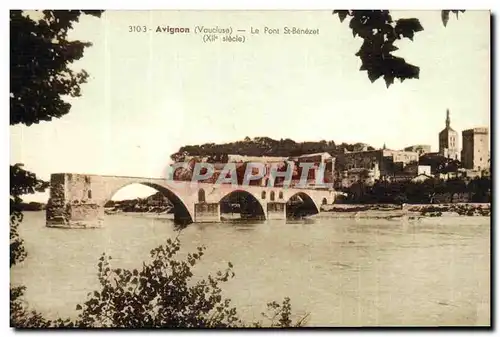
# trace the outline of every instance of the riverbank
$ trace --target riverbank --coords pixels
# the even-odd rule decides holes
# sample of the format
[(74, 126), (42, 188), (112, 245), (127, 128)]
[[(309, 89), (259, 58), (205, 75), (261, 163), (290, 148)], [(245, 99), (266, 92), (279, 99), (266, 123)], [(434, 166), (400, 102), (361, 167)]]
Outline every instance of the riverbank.
[(164, 213), (150, 212), (137, 212), (133, 211), (135, 212), (120, 212), (106, 213), (106, 215), (124, 215), (130, 217), (146, 218), (157, 219), (169, 219), (173, 220), (174, 218), (174, 213), (170, 213), (162, 212)]
[[(330, 218), (354, 218), (377, 219), (417, 218), (426, 217), (446, 217), (469, 216), (480, 216), (487, 217), (491, 215), (491, 204), (433, 204), (405, 205), (402, 209), (400, 205), (379, 204), (375, 205), (343, 204), (337, 205), (325, 205), (321, 207), (321, 212), (313, 217)], [(142, 217), (160, 219), (174, 219), (174, 213), (140, 212), (114, 212), (107, 215), (118, 214), (134, 217)], [(239, 217), (239, 214), (223, 214), (223, 220), (234, 220)]]
[(491, 216), (491, 205), (488, 203), (457, 203), (455, 204), (406, 204), (402, 206), (393, 204), (369, 204), (365, 205), (359, 204), (347, 204), (325, 205), (321, 206), (321, 213), (327, 213), (334, 217), (343, 217), (386, 218), (390, 218), (408, 216), (427, 216), (431, 217), (448, 216)]

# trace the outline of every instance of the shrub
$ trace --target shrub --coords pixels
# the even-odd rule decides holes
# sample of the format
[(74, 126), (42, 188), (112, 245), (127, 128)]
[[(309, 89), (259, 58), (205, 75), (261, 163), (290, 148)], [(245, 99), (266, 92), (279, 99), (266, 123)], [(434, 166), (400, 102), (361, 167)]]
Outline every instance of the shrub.
[(102, 289), (88, 294), (88, 299), (82, 306), (78, 305), (77, 309), (82, 310), (78, 320), (78, 325), (89, 327), (228, 327), (240, 324), (235, 308), (230, 306), (230, 300), (222, 298), (220, 284), (235, 276), (230, 263), (224, 272), (218, 271), (216, 276), (209, 275), (207, 279), (202, 280), (190, 286), (189, 282), (193, 275), (191, 268), (200, 260), (204, 253), (204, 247), (199, 247), (197, 252), (188, 254), (186, 260), (178, 261), (173, 258), (180, 249), (180, 241), (168, 239), (167, 244), (151, 250), (152, 261), (148, 263), (144, 262), (141, 270), (111, 269), (109, 263), (111, 257), (101, 256), (98, 266), (98, 276)]
[(294, 323), (292, 317), (290, 299), (286, 297), (281, 305), (275, 302), (268, 303), (268, 314), (263, 314), (265, 321), (245, 323), (239, 318), (236, 308), (231, 305), (231, 301), (223, 297), (220, 285), (234, 276), (233, 267), (229, 262), (226, 269), (197, 282), (192, 281), (192, 269), (200, 260), (204, 254), (205, 247), (199, 247), (195, 253), (191, 253), (183, 260), (174, 259), (180, 248), (180, 241), (176, 238), (167, 240), (166, 244), (151, 250), (152, 261), (144, 262), (141, 270), (135, 269), (130, 270), (110, 267), (111, 256), (101, 255), (98, 264), (98, 276), (101, 288), (88, 294), (88, 300), (75, 308), (81, 312), (76, 320), (60, 319), (53, 321), (48, 320), (38, 313), (28, 311), (21, 299), (24, 287), (11, 288), (11, 326), (22, 328), (33, 327), (132, 328), (163, 328), (167, 327), (192, 328), (270, 327), (296, 327), (304, 325), (307, 315), (300, 318)]

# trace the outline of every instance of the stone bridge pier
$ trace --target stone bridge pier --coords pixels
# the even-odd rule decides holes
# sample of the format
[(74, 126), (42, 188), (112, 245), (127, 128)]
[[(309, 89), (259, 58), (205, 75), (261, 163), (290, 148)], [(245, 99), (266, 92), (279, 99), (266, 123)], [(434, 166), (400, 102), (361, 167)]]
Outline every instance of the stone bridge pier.
[(46, 225), (49, 227), (74, 228), (89, 228), (102, 226), (104, 215), (104, 207), (92, 197), (92, 191), (89, 177), (69, 174), (51, 174), (50, 197), (46, 207)]
[[(142, 184), (158, 190), (170, 200), (174, 206), (174, 222), (186, 224), (194, 222), (219, 222), (221, 218), (221, 203), (235, 193), (244, 194), (249, 202), (244, 205), (241, 210), (241, 218), (286, 219), (290, 214), (291, 209), (287, 209), (287, 202), (297, 196), (304, 201), (301, 206), (308, 205), (308, 214), (318, 213), (322, 204), (334, 202), (336, 193), (332, 191), (305, 189), (287, 189), (271, 187), (218, 185), (203, 183), (180, 182), (157, 178), (123, 177), (65, 173), (51, 174), (50, 198), (46, 208), (46, 225), (50, 227), (71, 228), (87, 228), (102, 227), (104, 220), (104, 206), (119, 189), (131, 184)], [(300, 213), (305, 211), (299, 207), (296, 211)]]

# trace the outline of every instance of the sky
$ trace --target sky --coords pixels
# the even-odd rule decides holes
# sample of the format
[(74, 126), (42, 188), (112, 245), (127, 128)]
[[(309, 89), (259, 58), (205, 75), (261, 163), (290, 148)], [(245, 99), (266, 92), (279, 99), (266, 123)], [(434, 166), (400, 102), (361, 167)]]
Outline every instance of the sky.
[[(68, 99), (72, 105), (70, 113), (59, 119), (30, 126), (10, 126), (10, 163), (25, 163), (25, 168), (48, 180), (51, 173), (63, 172), (151, 177), (163, 177), (171, 155), (184, 145), (230, 142), (250, 137), (290, 138), (297, 141), (365, 142), (379, 149), (385, 143), (388, 148), (398, 149), (415, 144), (429, 144), (434, 151), (438, 151), (438, 134), (445, 126), (446, 108), (450, 109), (452, 127), (459, 132), (469, 128), (490, 125), (490, 35), (489, 12), (468, 10), (457, 19), (453, 15), (445, 28), (439, 11), (393, 11), (393, 18), (417, 17), (425, 29), (415, 35), (414, 41), (405, 40), (397, 43), (400, 49), (395, 54), (420, 67), (420, 79), (398, 82), (387, 89), (383, 78), (371, 84), (365, 72), (359, 71), (361, 61), (354, 55), (361, 45), (361, 39), (354, 38), (346, 20), (342, 23), (328, 11), (106, 11), (101, 18), (83, 17), (70, 33), (70, 38), (93, 42), (81, 59), (73, 64), (74, 69), (85, 69), (90, 75), (88, 82), (82, 86), (82, 97)], [(202, 35), (192, 33), (196, 26), (245, 29), (245, 43), (204, 43)], [(284, 26), (319, 29), (319, 35), (283, 35)], [(118, 192), (114, 199), (151, 194), (149, 189), (130, 187)], [(188, 27), (192, 34), (155, 33), (157, 26)], [(26, 196), (25, 200), (46, 201), (48, 193)], [(147, 26), (148, 32), (129, 32), (130, 25)], [(264, 34), (264, 27), (279, 28), (281, 34)], [(260, 29), (260, 34), (250, 34), (251, 27)]]

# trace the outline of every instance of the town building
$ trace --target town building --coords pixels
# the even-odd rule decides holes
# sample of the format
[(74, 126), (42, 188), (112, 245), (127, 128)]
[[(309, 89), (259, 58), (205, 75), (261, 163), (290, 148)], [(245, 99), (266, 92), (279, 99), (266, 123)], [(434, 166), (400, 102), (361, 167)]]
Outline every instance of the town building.
[(333, 158), (332, 157), (328, 152), (321, 152), (323, 153), (303, 154), (305, 155), (295, 156), (287, 159), (296, 162), (308, 162), (321, 163), (325, 163)]
[(458, 132), (451, 128), (450, 113), (448, 108), (446, 114), (445, 128), (439, 133), (439, 153), (443, 156), (455, 160), (459, 160)]
[(461, 155), (462, 168), (481, 171), (481, 170), (489, 167), (489, 131), (487, 127), (478, 127), (472, 129), (464, 130), (462, 133), (462, 139), (463, 147)]
[(419, 154), (419, 156), (421, 156), (427, 153), (431, 152), (431, 146), (429, 145), (424, 145), (420, 144), (418, 145), (414, 145), (404, 148), (404, 151), (409, 152), (415, 152)]
[(419, 165), (418, 162), (412, 162), (405, 166), (402, 170), (394, 171), (392, 175), (385, 175), (385, 179), (389, 181), (396, 182), (413, 181), (415, 177), (422, 176), (431, 176), (431, 166), (427, 165)]
[(373, 186), (376, 180), (375, 177), (375, 170), (371, 169), (363, 168), (354, 168), (349, 170), (343, 171), (336, 182), (335, 188), (339, 189), (348, 188), (354, 184), (359, 182), (366, 186)]
[(418, 162), (414, 162), (412, 163), (411, 163), (405, 167), (404, 171), (409, 173), (415, 176), (423, 174), (431, 176), (431, 166), (429, 165), (419, 165)]
[(369, 186), (374, 184), (376, 180), (401, 181), (409, 180), (420, 174), (430, 174), (430, 167), (418, 166), (419, 155), (417, 152), (405, 151), (399, 151), (387, 149), (385, 145), (382, 149), (370, 151), (348, 152), (343, 153), (336, 156), (334, 185), (337, 189), (348, 188), (355, 182), (359, 182)]
[(380, 149), (380, 150), (353, 152), (348, 152), (337, 155), (335, 165), (335, 169), (341, 177), (343, 171), (348, 171), (355, 168), (363, 168), (371, 170), (374, 170), (375, 179), (380, 179), (381, 177), (393, 175), (396, 171), (402, 171), (407, 164), (418, 162), (419, 155), (415, 152), (390, 150), (388, 149)]

